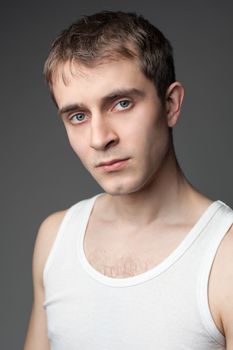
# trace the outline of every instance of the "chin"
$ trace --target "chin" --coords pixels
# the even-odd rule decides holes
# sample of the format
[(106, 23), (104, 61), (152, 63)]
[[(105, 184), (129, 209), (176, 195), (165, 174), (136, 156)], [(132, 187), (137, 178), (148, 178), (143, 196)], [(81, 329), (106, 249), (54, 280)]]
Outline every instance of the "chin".
[(118, 179), (111, 179), (111, 181), (100, 181), (96, 180), (101, 187), (102, 187), (105, 192), (111, 195), (125, 195), (134, 193), (138, 191), (143, 188), (143, 181), (137, 181), (134, 179), (128, 179), (128, 181), (121, 181)]

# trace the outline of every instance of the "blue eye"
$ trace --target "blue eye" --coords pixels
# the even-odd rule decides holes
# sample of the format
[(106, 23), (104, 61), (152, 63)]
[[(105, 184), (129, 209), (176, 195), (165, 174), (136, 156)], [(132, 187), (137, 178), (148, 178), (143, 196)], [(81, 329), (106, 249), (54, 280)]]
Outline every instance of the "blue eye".
[(116, 105), (116, 108), (119, 110), (125, 109), (129, 107), (131, 103), (129, 100), (123, 100), (119, 101)]
[(71, 122), (75, 123), (73, 124), (77, 123), (76, 124), (85, 120), (85, 114), (83, 113), (77, 113), (75, 114), (70, 118)]
[(124, 100), (119, 102), (121, 106), (121, 107), (125, 108), (128, 107), (128, 106), (130, 102), (128, 100)]
[(119, 104), (122, 109), (123, 109), (127, 108), (130, 104), (130, 101), (128, 100), (121, 100), (123, 101), (119, 101), (117, 104), (118, 106)]

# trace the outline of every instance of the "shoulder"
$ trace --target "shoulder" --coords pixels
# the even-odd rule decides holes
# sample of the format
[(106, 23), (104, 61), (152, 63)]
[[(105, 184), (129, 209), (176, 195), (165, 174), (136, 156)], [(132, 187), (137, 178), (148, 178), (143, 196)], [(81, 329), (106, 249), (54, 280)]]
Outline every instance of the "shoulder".
[(60, 211), (51, 214), (43, 220), (39, 227), (35, 242), (33, 256), (32, 268), (33, 270), (33, 279), (38, 281), (38, 283), (42, 284), (42, 278), (43, 274), (44, 266), (49, 254), (57, 235), (59, 227), (68, 209)]
[(223, 328), (224, 333), (227, 339), (228, 343), (233, 342), (233, 224), (224, 237), (218, 249), (213, 265), (211, 274), (212, 276), (211, 284), (213, 288), (213, 293), (214, 297), (220, 317)]

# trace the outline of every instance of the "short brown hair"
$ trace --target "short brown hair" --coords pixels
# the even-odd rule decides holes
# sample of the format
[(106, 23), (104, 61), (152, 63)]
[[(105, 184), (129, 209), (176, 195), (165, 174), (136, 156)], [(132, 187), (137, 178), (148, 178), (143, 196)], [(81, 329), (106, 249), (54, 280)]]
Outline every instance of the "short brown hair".
[(134, 13), (104, 11), (88, 16), (84, 16), (67, 29), (63, 30), (53, 43), (52, 47), (44, 67), (44, 74), (53, 97), (53, 77), (59, 64), (69, 61), (76, 61), (84, 65), (89, 66), (97, 64), (105, 59), (116, 59), (116, 57), (136, 58), (144, 75), (153, 82), (159, 96), (163, 102), (168, 86), (175, 81), (175, 72), (173, 56), (173, 51), (170, 43), (160, 31), (142, 16)]

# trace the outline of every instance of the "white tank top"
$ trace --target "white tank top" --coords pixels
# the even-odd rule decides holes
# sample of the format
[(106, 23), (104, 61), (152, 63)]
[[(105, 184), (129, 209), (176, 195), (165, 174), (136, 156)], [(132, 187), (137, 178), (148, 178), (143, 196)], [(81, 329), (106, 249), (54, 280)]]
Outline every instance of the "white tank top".
[(86, 227), (97, 195), (71, 206), (66, 213), (60, 226), (55, 240), (45, 265), (43, 277), (45, 292), (44, 306), (47, 316), (48, 336), (52, 350), (185, 350), (206, 350), (225, 349), (225, 339), (216, 326), (212, 317), (208, 304), (208, 279), (213, 260), (220, 242), (229, 229), (233, 222), (233, 210), (220, 200), (213, 202), (206, 210), (178, 247), (161, 263), (148, 271), (135, 276), (124, 278), (115, 278), (104, 275), (93, 268), (88, 261), (84, 253), (83, 244)]

